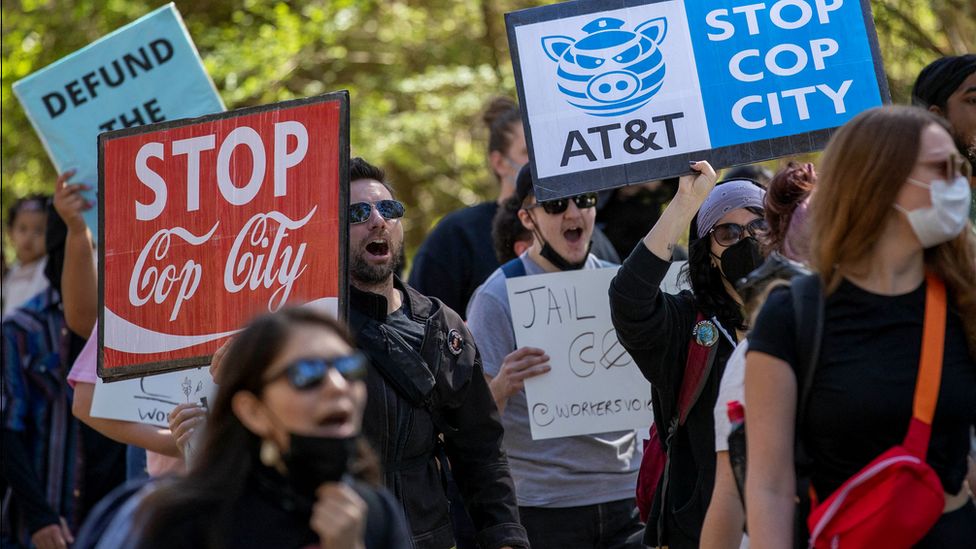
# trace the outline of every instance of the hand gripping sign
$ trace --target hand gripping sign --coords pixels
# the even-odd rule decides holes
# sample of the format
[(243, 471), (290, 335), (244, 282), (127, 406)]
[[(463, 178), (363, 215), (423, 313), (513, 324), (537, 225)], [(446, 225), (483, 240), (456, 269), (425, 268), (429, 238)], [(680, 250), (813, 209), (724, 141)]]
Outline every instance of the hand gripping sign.
[(99, 375), (108, 380), (205, 365), (216, 348), (255, 314), (275, 311), (287, 304), (316, 303), (335, 311), (343, 311), (348, 230), (345, 219), (348, 206), (348, 93), (339, 92), (329, 95), (103, 134), (99, 137), (100, 229), (104, 238), (99, 250), (100, 292)]
[(688, 173), (688, 160), (708, 159), (718, 168), (818, 150), (824, 146), (832, 131), (860, 112), (889, 100), (868, 0), (637, 0), (623, 2), (580, 0), (505, 14), (533, 174), (539, 199), (546, 200)]
[[(616, 268), (560, 272), (512, 278), (505, 280), (512, 317), (512, 325), (518, 347), (535, 347), (543, 349), (550, 358), (551, 369), (548, 373), (525, 380), (526, 405), (533, 440), (638, 429), (646, 430), (652, 419), (651, 387), (618, 340), (611, 321), (607, 293)], [(679, 274), (685, 262), (674, 263), (660, 286), (661, 290), (670, 293), (680, 292)]]
[[(205, 69), (175, 6), (171, 2), (13, 84), (13, 90), (38, 134), (58, 172), (77, 170), (71, 182), (88, 184), (94, 188), (97, 181), (97, 135), (103, 132), (169, 120), (198, 116), (224, 111), (224, 106)], [(94, 191), (85, 191), (86, 199), (95, 203), (95, 207), (85, 212), (85, 219), (97, 242), (101, 238), (97, 231), (98, 209)]]

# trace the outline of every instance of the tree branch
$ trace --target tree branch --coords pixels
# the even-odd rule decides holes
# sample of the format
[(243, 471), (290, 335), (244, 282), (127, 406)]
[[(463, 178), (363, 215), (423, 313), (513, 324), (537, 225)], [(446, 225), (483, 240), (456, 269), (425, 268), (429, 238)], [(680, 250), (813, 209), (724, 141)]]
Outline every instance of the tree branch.
[(916, 38), (916, 45), (927, 48), (937, 53), (940, 57), (948, 55), (936, 44), (935, 44), (925, 31), (919, 27), (916, 23), (898, 8), (887, 3), (881, 5), (883, 5), (886, 10), (904, 24), (907, 28)]

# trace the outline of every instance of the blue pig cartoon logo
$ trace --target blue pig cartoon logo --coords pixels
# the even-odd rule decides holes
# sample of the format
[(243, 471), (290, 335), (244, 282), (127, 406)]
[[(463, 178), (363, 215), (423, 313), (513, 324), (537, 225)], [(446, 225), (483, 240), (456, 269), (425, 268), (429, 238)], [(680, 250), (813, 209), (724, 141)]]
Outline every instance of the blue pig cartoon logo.
[(631, 112), (647, 104), (662, 86), (665, 74), (665, 62), (659, 46), (667, 34), (667, 20), (662, 17), (649, 20), (636, 26), (633, 31), (623, 30), (624, 21), (608, 17), (599, 17), (581, 28), (587, 35), (579, 40), (559, 35), (542, 37), (542, 47), (548, 57), (558, 63), (558, 88), (572, 105), (594, 116), (616, 116)]

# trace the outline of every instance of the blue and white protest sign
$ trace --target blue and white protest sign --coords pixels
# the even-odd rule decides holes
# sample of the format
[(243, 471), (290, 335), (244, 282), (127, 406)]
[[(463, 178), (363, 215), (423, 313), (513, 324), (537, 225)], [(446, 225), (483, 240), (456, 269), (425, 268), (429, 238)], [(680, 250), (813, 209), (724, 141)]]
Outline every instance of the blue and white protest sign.
[[(85, 199), (96, 204), (98, 150), (97, 135), (103, 132), (169, 120), (199, 116), (224, 111), (224, 106), (174, 5), (168, 4), (121, 28), (83, 48), (14, 83), (13, 90), (21, 103), (59, 173), (74, 169), (73, 183), (85, 183), (92, 187)], [(86, 222), (97, 240), (97, 205), (85, 213)]]
[(868, 0), (621, 0), (609, 1), (581, 0), (505, 14), (537, 195), (544, 200), (688, 173), (688, 161), (705, 159), (720, 168), (817, 150), (824, 146), (832, 131), (861, 111), (890, 101)]

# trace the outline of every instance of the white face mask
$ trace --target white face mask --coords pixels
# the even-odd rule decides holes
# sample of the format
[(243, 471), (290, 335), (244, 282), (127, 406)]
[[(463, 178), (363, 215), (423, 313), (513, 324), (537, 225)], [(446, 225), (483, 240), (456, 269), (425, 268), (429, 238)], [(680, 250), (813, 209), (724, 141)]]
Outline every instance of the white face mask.
[(937, 179), (928, 184), (911, 179), (907, 181), (917, 186), (929, 189), (932, 206), (909, 211), (897, 204), (893, 205), (897, 210), (905, 214), (914, 232), (924, 248), (930, 248), (953, 239), (963, 231), (967, 223), (971, 197), (971, 192), (968, 179), (961, 175), (953, 179), (951, 183)]

